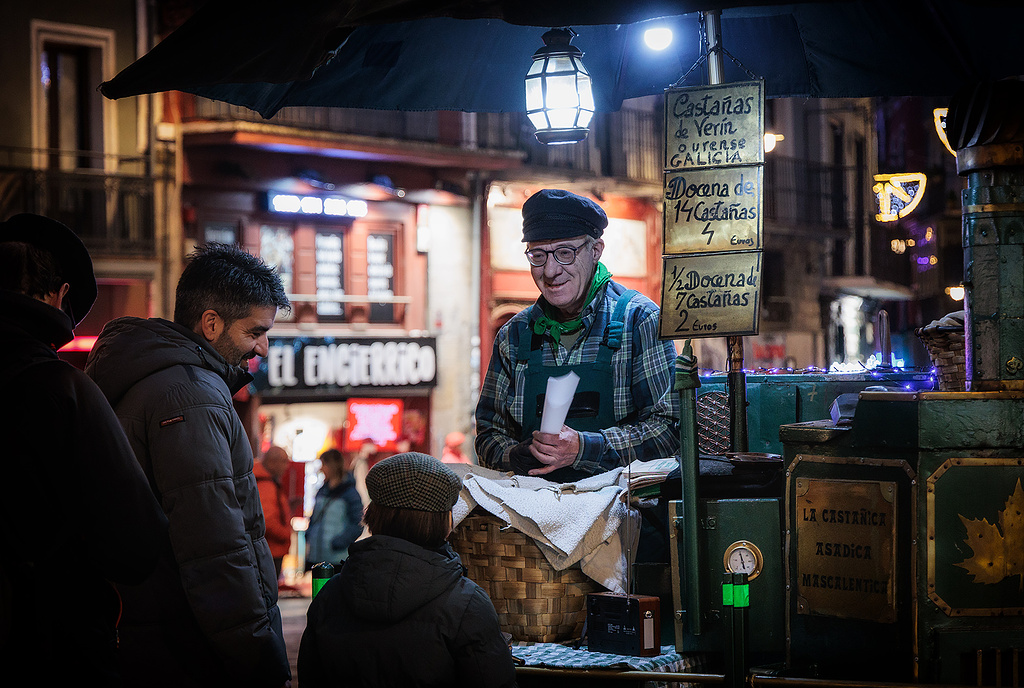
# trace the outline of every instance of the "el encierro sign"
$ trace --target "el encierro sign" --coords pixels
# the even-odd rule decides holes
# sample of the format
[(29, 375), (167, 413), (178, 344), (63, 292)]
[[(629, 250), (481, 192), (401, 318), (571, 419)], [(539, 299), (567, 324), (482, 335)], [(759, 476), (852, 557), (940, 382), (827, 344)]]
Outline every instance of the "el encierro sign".
[(271, 337), (268, 355), (261, 360), (253, 382), (256, 389), (265, 395), (315, 391), (342, 391), (346, 393), (371, 389), (398, 391), (411, 388), (427, 388), (436, 386), (436, 339), (428, 337), (417, 338)]

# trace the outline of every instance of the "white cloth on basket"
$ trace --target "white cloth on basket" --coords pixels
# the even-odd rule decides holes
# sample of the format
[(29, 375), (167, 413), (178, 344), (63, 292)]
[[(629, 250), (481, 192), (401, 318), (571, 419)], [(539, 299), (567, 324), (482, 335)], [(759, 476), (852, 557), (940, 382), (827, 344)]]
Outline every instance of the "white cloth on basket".
[(539, 477), (518, 476), (473, 465), (449, 465), (463, 479), (463, 488), (453, 511), (453, 521), (457, 525), (477, 506), (485, 510), (534, 540), (554, 570), (562, 570), (578, 563), (583, 573), (609, 590), (626, 593), (627, 553), (631, 562), (636, 550), (640, 524), (639, 512), (626, 506), (626, 477), (621, 467), (572, 483), (557, 484)]

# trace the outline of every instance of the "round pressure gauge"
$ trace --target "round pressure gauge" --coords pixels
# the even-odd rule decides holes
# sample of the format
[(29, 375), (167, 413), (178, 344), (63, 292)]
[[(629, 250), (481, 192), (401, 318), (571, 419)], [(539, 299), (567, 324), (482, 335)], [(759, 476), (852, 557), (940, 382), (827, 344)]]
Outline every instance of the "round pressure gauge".
[(734, 573), (746, 573), (749, 581), (755, 578), (762, 572), (763, 560), (762, 554), (758, 547), (749, 541), (741, 540), (727, 546), (724, 555), (724, 567), (727, 572)]

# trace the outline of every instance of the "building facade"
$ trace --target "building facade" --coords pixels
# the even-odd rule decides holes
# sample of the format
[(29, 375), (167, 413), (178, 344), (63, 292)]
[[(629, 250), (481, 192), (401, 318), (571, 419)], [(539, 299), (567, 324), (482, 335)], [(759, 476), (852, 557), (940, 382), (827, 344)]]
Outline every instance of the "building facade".
[[(586, 141), (568, 146), (542, 146), (522, 113), (393, 112), (306, 108), (284, 109), (269, 121), (248, 110), (175, 92), (108, 101), (95, 90), (188, 16), (190, 3), (108, 2), (102, 12), (70, 2), (48, 1), (11, 9), (1, 32), (10, 48), (0, 120), (0, 171), (5, 181), (0, 210), (40, 212), (61, 219), (81, 233), (96, 260), (101, 299), (78, 333), (93, 337), (108, 319), (121, 315), (172, 317), (174, 284), (192, 247), (207, 240), (237, 243), (279, 267), (294, 306), (271, 331), (272, 353), (255, 372), (257, 381), (237, 400), (257, 451), (270, 442), (288, 444), (296, 458), (307, 460), (328, 444), (360, 441), (350, 406), (374, 399), (397, 414), (377, 439), (387, 450), (407, 446), (437, 454), (448, 431), (464, 432), (471, 453), (475, 399), (497, 328), (537, 296), (520, 244), (521, 205), (530, 194), (544, 187), (568, 188), (602, 203), (610, 217), (605, 260), (615, 278), (661, 301), (664, 120), (662, 96), (628, 100), (619, 112), (597, 113)], [(879, 124), (887, 115), (872, 100), (768, 100), (764, 122), (779, 142), (766, 156), (764, 180), (764, 263), (758, 335), (743, 338), (747, 369), (826, 367), (834, 361), (862, 361), (872, 352), (876, 311), (888, 307), (900, 337), (921, 323), (912, 303), (928, 278), (901, 269), (885, 251), (892, 239), (874, 219), (873, 177), (879, 170)], [(728, 366), (724, 338), (694, 340), (702, 369), (723, 370)], [(899, 145), (889, 129), (883, 139), (887, 170)], [(84, 359), (88, 340), (67, 357)]]

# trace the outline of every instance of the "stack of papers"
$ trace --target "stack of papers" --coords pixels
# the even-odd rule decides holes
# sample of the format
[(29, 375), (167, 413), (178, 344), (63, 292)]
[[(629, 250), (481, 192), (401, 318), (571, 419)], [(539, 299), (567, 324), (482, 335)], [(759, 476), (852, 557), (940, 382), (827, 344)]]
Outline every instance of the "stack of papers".
[(647, 461), (635, 461), (627, 466), (624, 470), (624, 474), (628, 477), (628, 484), (631, 491), (637, 490), (664, 482), (672, 471), (679, 467), (678, 457), (668, 457)]

